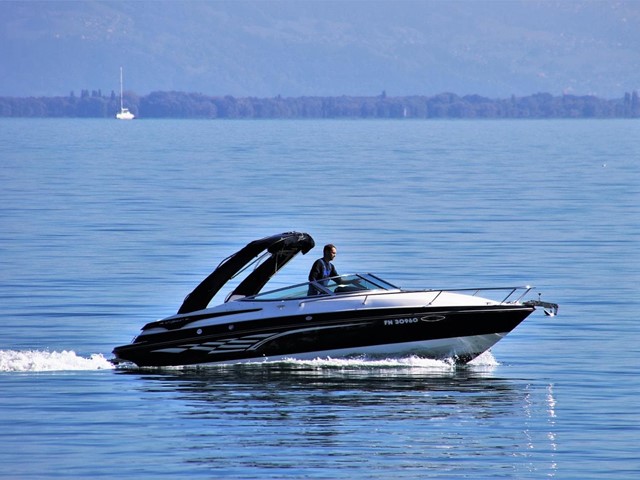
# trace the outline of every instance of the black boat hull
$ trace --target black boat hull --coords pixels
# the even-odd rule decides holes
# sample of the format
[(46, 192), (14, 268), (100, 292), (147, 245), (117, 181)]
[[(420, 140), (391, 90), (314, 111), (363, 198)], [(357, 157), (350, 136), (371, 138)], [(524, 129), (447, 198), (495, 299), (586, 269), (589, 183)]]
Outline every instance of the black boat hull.
[(439, 359), (449, 358), (459, 363), (466, 363), (484, 352), (517, 326), (536, 309), (532, 306), (517, 304), (503, 304), (486, 306), (466, 306), (442, 308), (427, 307), (372, 309), (316, 314), (312, 316), (296, 315), (266, 319), (235, 321), (231, 318), (215, 325), (190, 327), (188, 320), (175, 329), (158, 329), (157, 333), (143, 333), (130, 344), (114, 348), (115, 362), (129, 361), (139, 366), (172, 366), (235, 363), (293, 358), (302, 359), (364, 355), (415, 355)]

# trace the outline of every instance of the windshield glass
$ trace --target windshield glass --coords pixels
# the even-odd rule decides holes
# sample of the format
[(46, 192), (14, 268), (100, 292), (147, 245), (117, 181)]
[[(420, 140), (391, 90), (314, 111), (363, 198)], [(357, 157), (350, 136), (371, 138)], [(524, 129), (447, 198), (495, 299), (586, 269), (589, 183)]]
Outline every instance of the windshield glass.
[(365, 291), (396, 290), (397, 287), (371, 274), (351, 274), (332, 278), (318, 282), (309, 282), (266, 292), (250, 297), (246, 297), (247, 299), (258, 300), (278, 300), (297, 299), (311, 297), (335, 295)]

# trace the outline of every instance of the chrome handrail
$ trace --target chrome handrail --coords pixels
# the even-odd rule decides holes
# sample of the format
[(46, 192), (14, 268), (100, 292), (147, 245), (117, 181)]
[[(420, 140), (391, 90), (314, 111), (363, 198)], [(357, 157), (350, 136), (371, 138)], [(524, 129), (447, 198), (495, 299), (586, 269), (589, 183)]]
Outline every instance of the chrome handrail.
[[(508, 294), (501, 301), (495, 300), (498, 304), (518, 304), (522, 298), (535, 287), (529, 286), (510, 286), (508, 287), (495, 287), (473, 288), (450, 288), (428, 289), (400, 289), (391, 291), (387, 290), (374, 291), (368, 290), (336, 294), (332, 292), (316, 297), (311, 297), (300, 299), (300, 303), (305, 303), (323, 300), (329, 298), (355, 297), (362, 296), (367, 297), (383, 295), (394, 295), (410, 293), (436, 293), (436, 296), (430, 301), (428, 305), (433, 304), (440, 295), (445, 292), (459, 293), (468, 292), (473, 292), (472, 296), (476, 296), (482, 292), (508, 290)], [(524, 289), (523, 293), (515, 300), (508, 301), (513, 294)]]

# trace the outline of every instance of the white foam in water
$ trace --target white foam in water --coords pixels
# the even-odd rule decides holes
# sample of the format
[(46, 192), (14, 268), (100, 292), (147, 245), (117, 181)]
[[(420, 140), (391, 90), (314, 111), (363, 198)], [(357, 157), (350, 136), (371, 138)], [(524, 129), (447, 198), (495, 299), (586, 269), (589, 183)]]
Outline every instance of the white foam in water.
[[(321, 369), (324, 368), (340, 368), (344, 369), (355, 368), (380, 368), (384, 369), (391, 368), (407, 368), (419, 370), (430, 370), (444, 372), (454, 371), (457, 368), (454, 359), (438, 360), (415, 356), (381, 359), (373, 359), (366, 357), (346, 358), (319, 358), (311, 360), (300, 360), (292, 359), (283, 361), (290, 364)], [(470, 362), (467, 365), (475, 370), (490, 370), (499, 365), (497, 361), (490, 351), (487, 351)], [(271, 363), (282, 363), (281, 361), (273, 362), (257, 362), (258, 364)]]
[(476, 367), (482, 367), (491, 368), (500, 365), (499, 363), (492, 354), (491, 351), (486, 351), (467, 364)]
[[(53, 352), (37, 350), (16, 351), (12, 350), (0, 350), (0, 372), (42, 372), (65, 371), (86, 371), (106, 369), (115, 369), (114, 365), (101, 354), (93, 354), (89, 357), (78, 356), (74, 351)], [(355, 368), (410, 368), (440, 371), (453, 371), (456, 367), (453, 360), (437, 360), (413, 356), (408, 357), (381, 359), (372, 359), (363, 357), (343, 359), (337, 358), (320, 358), (312, 360), (289, 360), (284, 362), (315, 368), (340, 368), (344, 369)], [(467, 364), (476, 369), (492, 369), (499, 364), (490, 352), (486, 352)], [(259, 364), (270, 363), (272, 362), (255, 362)]]
[(68, 351), (54, 352), (34, 350), (19, 351), (9, 350), (0, 350), (0, 372), (38, 372), (61, 371), (82, 371), (106, 369), (111, 369), (115, 367), (101, 354), (93, 354), (88, 358), (79, 356), (73, 351)]
[(290, 362), (318, 368), (328, 367), (337, 368), (368, 367), (379, 368), (388, 368), (403, 367), (420, 368), (440, 370), (453, 370), (455, 363), (444, 360), (436, 360), (423, 358), (415, 356), (408, 357), (381, 359), (372, 359), (363, 357), (343, 359), (337, 358), (320, 358), (312, 360), (291, 360)]

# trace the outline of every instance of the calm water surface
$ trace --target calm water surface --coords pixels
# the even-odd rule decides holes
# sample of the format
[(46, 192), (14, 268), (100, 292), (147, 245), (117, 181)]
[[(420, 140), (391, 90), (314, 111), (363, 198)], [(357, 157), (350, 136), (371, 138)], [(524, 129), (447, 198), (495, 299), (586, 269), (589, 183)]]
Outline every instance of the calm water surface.
[[(637, 407), (640, 330), (636, 314), (640, 305), (640, 123), (631, 121), (150, 121), (0, 119), (0, 408), (0, 477), (5, 478), (496, 478), (634, 478), (639, 472), (640, 417)], [(489, 353), (464, 368), (418, 358), (289, 362), (189, 370), (114, 370), (108, 361), (113, 346), (127, 343), (144, 323), (175, 313), (185, 295), (225, 257), (254, 239), (292, 229), (310, 232), (319, 244), (336, 242), (338, 272), (370, 271), (404, 287), (465, 287), (533, 284), (544, 298), (561, 304), (557, 318), (534, 314)], [(285, 268), (275, 285), (303, 282), (319, 248)]]

